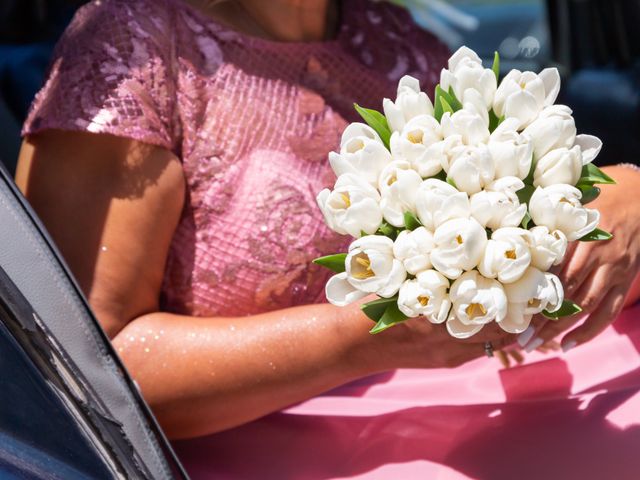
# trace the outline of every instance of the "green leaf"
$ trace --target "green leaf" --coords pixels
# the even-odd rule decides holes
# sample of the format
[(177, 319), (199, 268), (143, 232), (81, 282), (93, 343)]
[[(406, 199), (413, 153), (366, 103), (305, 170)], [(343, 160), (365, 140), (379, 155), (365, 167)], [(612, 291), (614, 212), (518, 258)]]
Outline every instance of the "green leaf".
[(581, 307), (570, 300), (565, 299), (559, 310), (555, 312), (549, 312), (545, 309), (542, 313), (544, 316), (550, 319), (556, 320), (560, 318), (570, 316), (578, 313), (582, 311)]
[(317, 258), (313, 260), (313, 263), (320, 265), (329, 269), (337, 273), (341, 273), (345, 271), (345, 262), (347, 255), (346, 253), (340, 253), (338, 254), (330, 255)]
[(494, 73), (496, 77), (497, 82), (499, 82), (500, 66), (500, 59), (499, 54), (496, 50), (494, 53), (494, 57), (493, 61), (492, 70)]
[(404, 218), (405, 226), (408, 230), (412, 231), (416, 229), (422, 225), (418, 218), (417, 219), (416, 215), (411, 212), (408, 211), (404, 213)]
[(504, 121), (505, 117), (504, 115), (501, 117), (497, 117), (497, 116), (493, 110), (493, 109), (489, 111), (489, 128), (490, 132), (492, 132)]
[(524, 229), (528, 229), (528, 226), (532, 219), (532, 218), (528, 211), (525, 214), (521, 223), (522, 228)]
[(379, 228), (377, 233), (388, 237), (394, 240), (397, 237), (398, 233), (398, 229), (387, 222), (383, 222)]
[(444, 112), (442, 105), (440, 101), (440, 95), (438, 95), (437, 90), (438, 90), (436, 87), (436, 96), (434, 102), (434, 117), (439, 123), (441, 120), (442, 116)]
[(531, 185), (524, 185), (526, 186), (516, 192), (516, 194), (521, 204), (525, 203), (528, 204), (530, 200), (531, 197), (535, 191), (535, 187)]
[(457, 98), (453, 90), (453, 86), (450, 86), (448, 91), (449, 97), (447, 100), (454, 110), (455, 111), (457, 111), (463, 108), (462, 104), (461, 103)]
[[(444, 99), (451, 108), (452, 112), (462, 109), (462, 105), (456, 97), (451, 86), (448, 92), (444, 90), (438, 84), (436, 87), (436, 98), (438, 102), (440, 99)], [(448, 110), (443, 108), (443, 112)]]
[(353, 104), (356, 110), (367, 124), (376, 131), (387, 148), (389, 148), (389, 144), (391, 133), (390, 129), (385, 116), (381, 113), (375, 110), (361, 107), (357, 104)]
[(598, 184), (616, 184), (615, 180), (609, 176), (599, 168), (590, 162), (589, 164), (583, 166), (580, 178), (577, 185), (580, 186)]
[(595, 200), (599, 195), (601, 191), (600, 188), (594, 186), (588, 185), (579, 185), (578, 188), (582, 191), (581, 204), (585, 205)]
[(361, 305), (361, 308), (367, 317), (374, 321), (374, 322), (378, 322), (382, 316), (389, 305), (397, 302), (397, 296), (390, 298), (381, 298)]
[(526, 185), (531, 185), (533, 184), (534, 174), (536, 166), (537, 161), (533, 158), (533, 153), (532, 155), (531, 166), (529, 172), (523, 181)]
[(579, 241), (585, 241), (583, 242), (594, 241), (603, 241), (610, 240), (614, 236), (608, 232), (598, 228), (596, 228), (591, 232), (580, 238)]
[(449, 103), (445, 98), (444, 96), (440, 96), (439, 100), (442, 105), (443, 113), (444, 115), (444, 112), (448, 112), (452, 114), (454, 113), (453, 109)]
[(442, 170), (435, 175), (428, 178), (432, 178), (437, 179), (442, 181), (446, 181), (447, 175), (445, 171), (443, 170)]
[(447, 176), (446, 178), (446, 182), (452, 186), (457, 189), (458, 188), (454, 180), (451, 178)]
[(381, 332), (409, 318), (401, 312), (398, 307), (397, 300), (388, 305), (383, 314), (374, 327), (370, 331), (371, 334), (376, 334)]

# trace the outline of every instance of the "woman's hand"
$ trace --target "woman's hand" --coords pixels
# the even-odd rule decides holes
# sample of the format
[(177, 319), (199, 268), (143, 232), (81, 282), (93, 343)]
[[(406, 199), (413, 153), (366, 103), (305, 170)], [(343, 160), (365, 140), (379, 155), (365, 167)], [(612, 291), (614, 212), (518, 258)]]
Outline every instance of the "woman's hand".
[[(406, 321), (379, 334), (363, 336), (361, 343), (355, 350), (357, 358), (353, 361), (380, 371), (399, 368), (453, 368), (485, 355), (485, 342), (490, 341), (497, 357), (505, 366), (509, 366), (499, 351), (515, 342), (517, 336), (505, 332), (494, 322), (487, 325), (477, 334), (465, 340), (456, 339), (449, 334), (445, 324), (433, 324), (423, 317), (417, 317)], [(355, 318), (364, 317), (359, 305), (378, 298), (372, 295), (345, 308), (346, 315)], [(365, 326), (367, 330), (373, 326), (373, 322), (367, 319)], [(522, 361), (516, 355), (513, 359), (517, 364)]]
[[(561, 270), (560, 277), (565, 287), (565, 298), (570, 299), (582, 307), (583, 312), (589, 316), (583, 324), (575, 328), (562, 338), (561, 344), (564, 351), (591, 340), (600, 333), (617, 317), (624, 305), (627, 296), (640, 268), (640, 172), (624, 166), (605, 167), (608, 174), (617, 180), (618, 185), (603, 185), (601, 195), (590, 207), (600, 209), (601, 217), (600, 227), (615, 235), (611, 240), (595, 242), (576, 242), (568, 253)], [(581, 314), (554, 321), (539, 319), (532, 325), (532, 329), (522, 334), (519, 341), (526, 351), (530, 351), (546, 343), (578, 323), (585, 315)]]

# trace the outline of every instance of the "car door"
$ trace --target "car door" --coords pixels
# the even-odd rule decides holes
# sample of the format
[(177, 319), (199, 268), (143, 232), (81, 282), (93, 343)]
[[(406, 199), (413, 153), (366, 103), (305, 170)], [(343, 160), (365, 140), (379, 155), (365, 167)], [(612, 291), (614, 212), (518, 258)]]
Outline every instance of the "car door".
[(47, 233), (0, 162), (0, 478), (41, 479), (170, 479), (187, 477), (134, 383), (120, 361)]

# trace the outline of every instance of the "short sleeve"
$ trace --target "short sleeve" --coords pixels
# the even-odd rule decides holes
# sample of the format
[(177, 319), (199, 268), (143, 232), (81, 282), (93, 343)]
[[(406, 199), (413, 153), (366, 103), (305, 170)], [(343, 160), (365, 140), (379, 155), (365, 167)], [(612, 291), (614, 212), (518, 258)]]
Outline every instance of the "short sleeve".
[(22, 133), (26, 135), (49, 129), (55, 129), (104, 133), (121, 136), (164, 147), (176, 151), (176, 134), (175, 77), (173, 73), (173, 44), (170, 11), (162, 1), (150, 2), (131, 0), (96, 0), (80, 8), (56, 47), (46, 82), (33, 102)]

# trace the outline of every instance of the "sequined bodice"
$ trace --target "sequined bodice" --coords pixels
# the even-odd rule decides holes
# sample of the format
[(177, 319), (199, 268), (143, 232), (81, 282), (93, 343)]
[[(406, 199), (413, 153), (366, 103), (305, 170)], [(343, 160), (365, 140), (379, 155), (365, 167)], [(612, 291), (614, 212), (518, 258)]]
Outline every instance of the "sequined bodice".
[(344, 0), (342, 8), (342, 26), (335, 41), (289, 44), (249, 37), (218, 24), (180, 0), (100, 0), (81, 8), (58, 46), (47, 83), (36, 98), (23, 132), (27, 134), (50, 128), (80, 130), (124, 136), (168, 148), (182, 159), (187, 185), (185, 207), (170, 250), (162, 293), (163, 310), (195, 315), (246, 315), (322, 300), (327, 274), (309, 262), (315, 257), (344, 249), (347, 241), (328, 230), (315, 203), (315, 194), (335, 180), (327, 161), (327, 153), (337, 147), (345, 122), (355, 120), (352, 102), (379, 109), (383, 97), (395, 97), (395, 83), (406, 73), (421, 78), (424, 90), (432, 90), (448, 51), (432, 37), (416, 28), (405, 11), (386, 3), (363, 0)]

